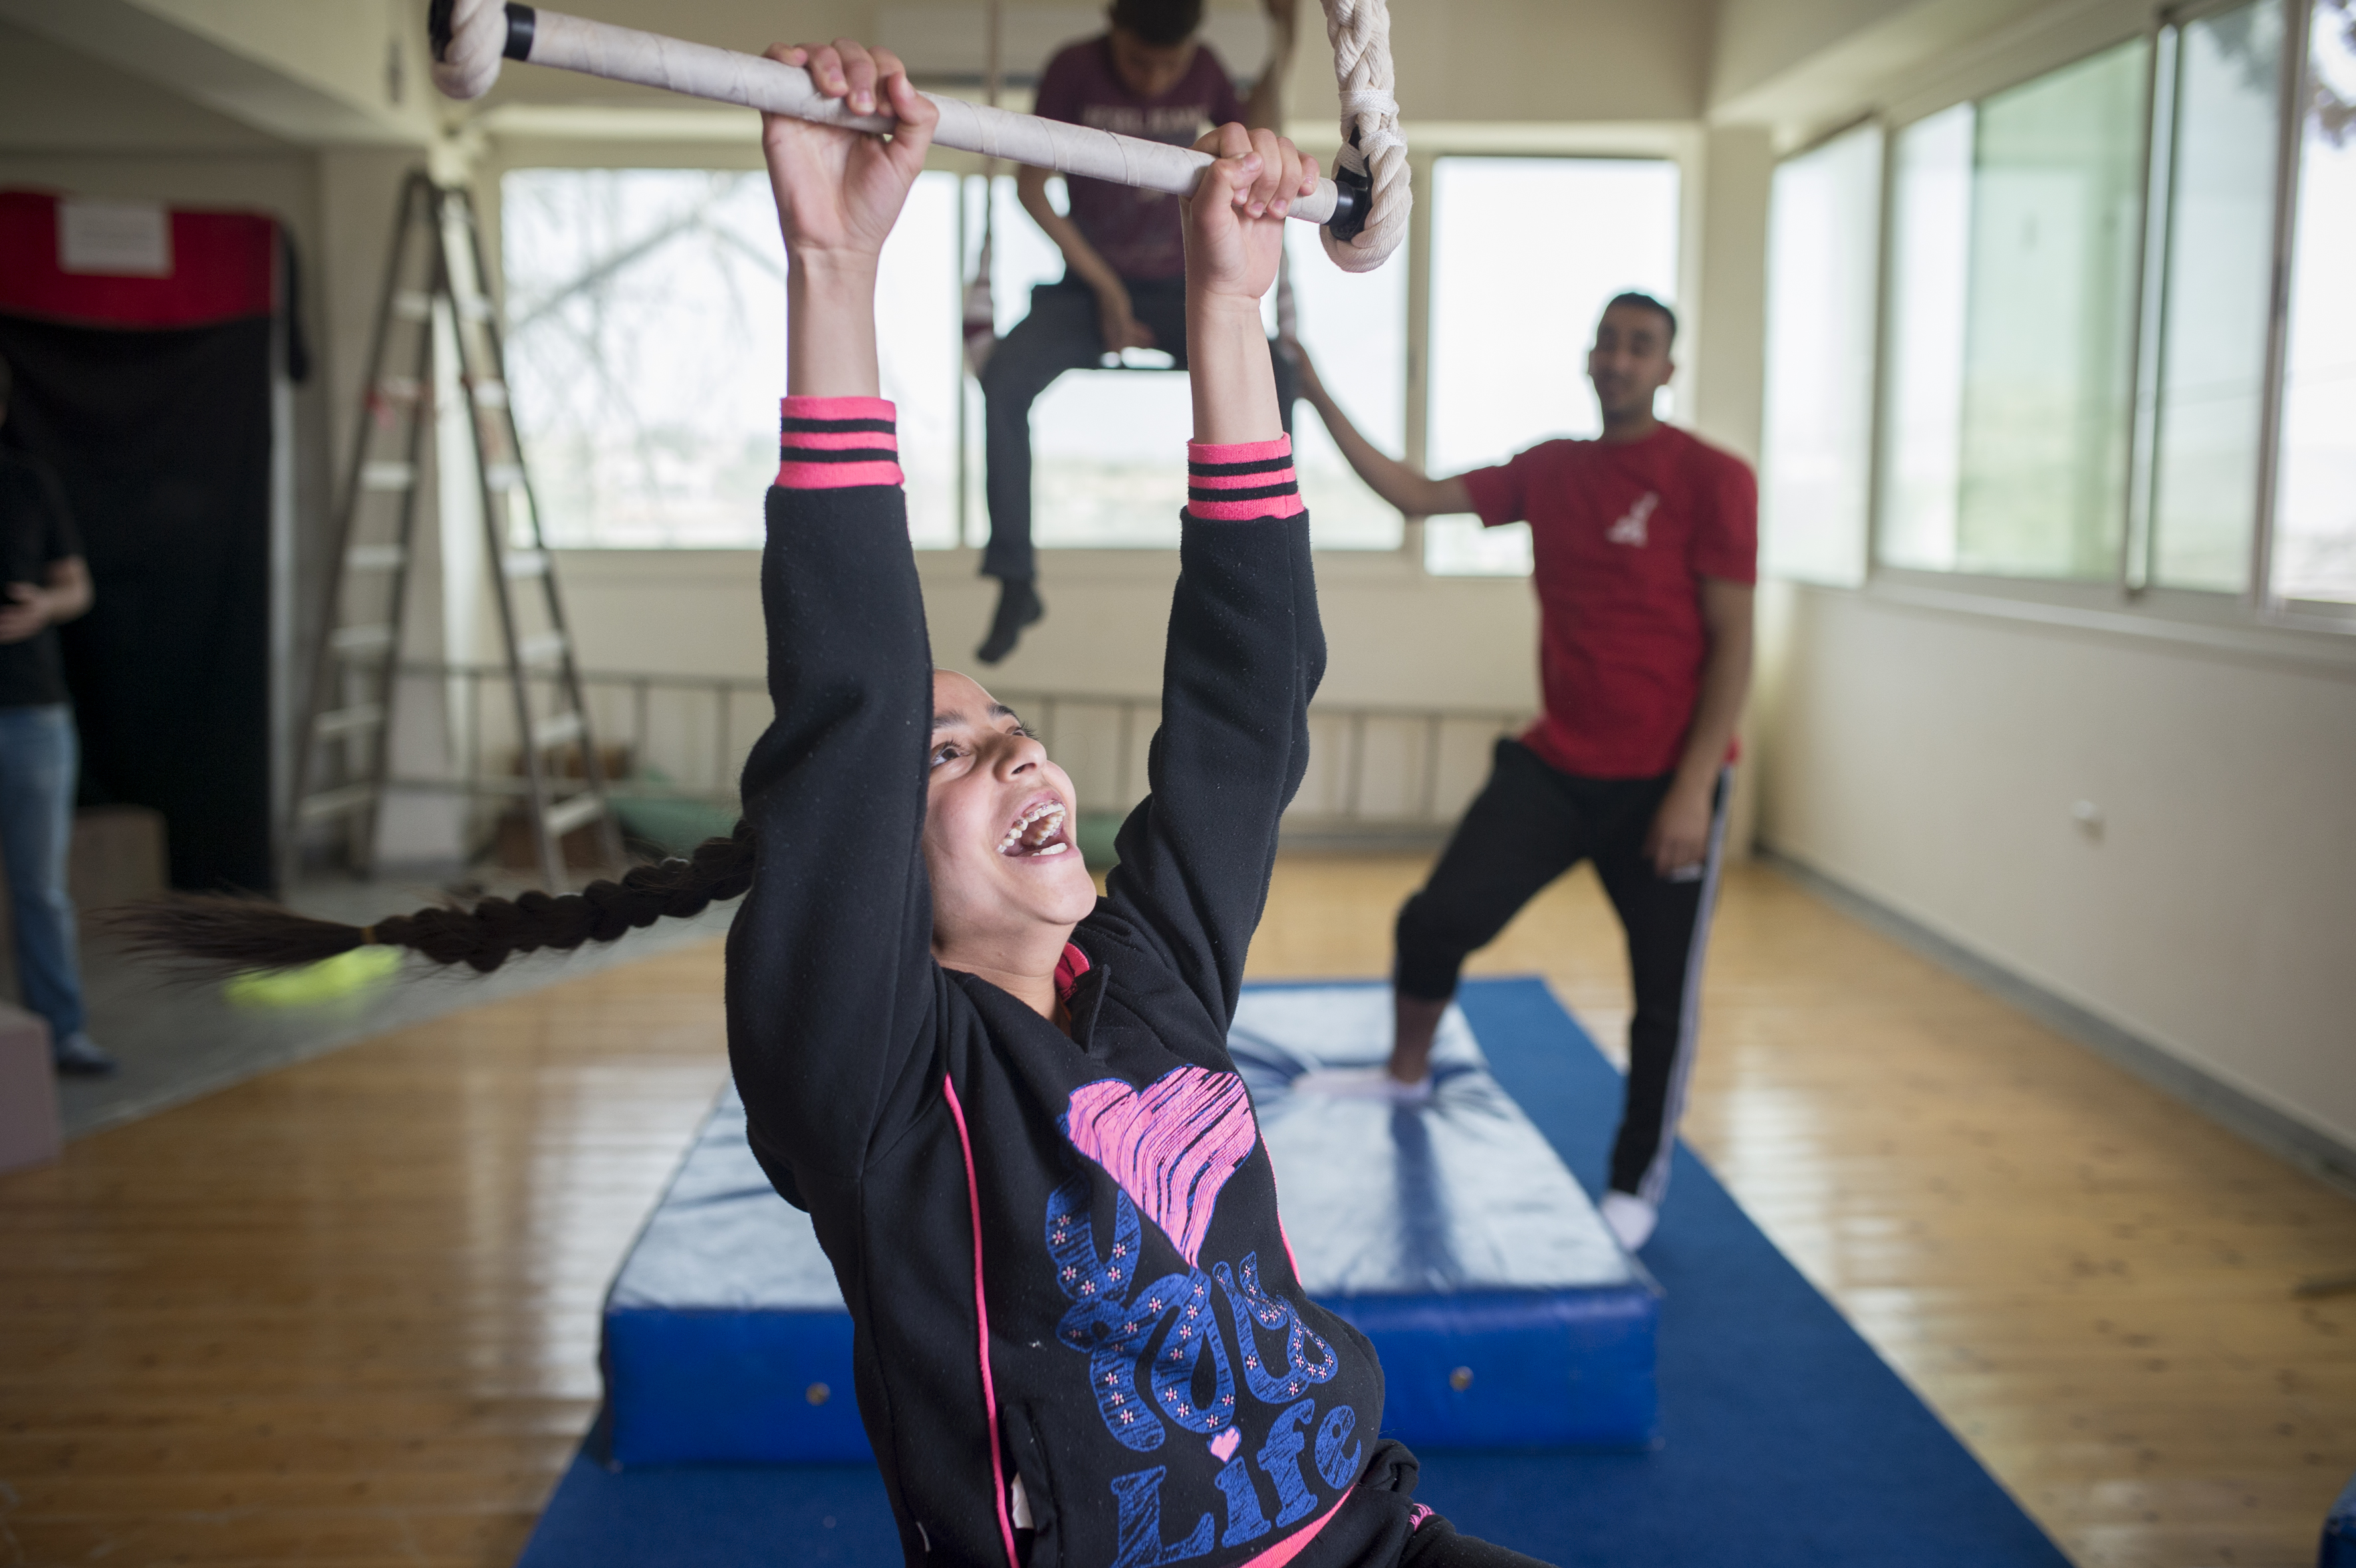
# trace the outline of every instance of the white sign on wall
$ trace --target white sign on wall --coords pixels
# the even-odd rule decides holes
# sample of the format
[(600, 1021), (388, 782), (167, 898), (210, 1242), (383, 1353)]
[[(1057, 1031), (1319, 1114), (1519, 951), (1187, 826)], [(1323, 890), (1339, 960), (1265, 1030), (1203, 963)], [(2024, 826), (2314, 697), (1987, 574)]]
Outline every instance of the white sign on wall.
[(169, 214), (162, 204), (154, 202), (68, 199), (58, 206), (59, 265), (65, 274), (166, 277), (173, 273)]

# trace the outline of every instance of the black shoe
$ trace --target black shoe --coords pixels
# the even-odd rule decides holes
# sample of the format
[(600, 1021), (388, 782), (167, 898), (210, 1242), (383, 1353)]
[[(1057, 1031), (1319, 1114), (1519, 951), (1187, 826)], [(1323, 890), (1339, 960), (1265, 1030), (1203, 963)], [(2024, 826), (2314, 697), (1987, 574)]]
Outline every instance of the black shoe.
[(115, 1058), (96, 1046), (86, 1034), (78, 1032), (53, 1047), (53, 1061), (57, 1071), (61, 1075), (84, 1077), (101, 1077), (112, 1074), (118, 1066)]
[(1023, 578), (1001, 578), (1001, 590), (989, 635), (976, 651), (976, 657), (985, 664), (997, 664), (1014, 650), (1023, 628), (1044, 618), (1044, 606), (1031, 579)]

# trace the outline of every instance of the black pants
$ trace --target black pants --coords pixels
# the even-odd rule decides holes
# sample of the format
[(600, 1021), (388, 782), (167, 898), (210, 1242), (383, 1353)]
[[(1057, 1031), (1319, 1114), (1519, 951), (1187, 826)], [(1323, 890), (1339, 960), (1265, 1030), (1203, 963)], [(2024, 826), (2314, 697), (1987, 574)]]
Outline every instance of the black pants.
[(1436, 1514), (1427, 1517), (1410, 1536), (1400, 1561), (1401, 1568), (1550, 1568), (1542, 1561), (1489, 1541), (1460, 1534), (1445, 1520)]
[[(980, 379), (985, 398), (986, 496), (991, 531), (980, 570), (988, 576), (1027, 579), (1033, 576), (1031, 408), (1036, 399), (1066, 371), (1098, 368), (1105, 349), (1094, 290), (1083, 282), (1069, 279), (1033, 287), (1031, 311), (992, 350)], [(1174, 356), (1178, 371), (1187, 366), (1183, 278), (1126, 281), (1135, 318), (1153, 333), (1158, 347)], [(1273, 356), (1282, 424), (1290, 434), (1298, 375), (1281, 354)]]
[(1719, 785), (1707, 858), (1697, 877), (1663, 877), (1643, 855), (1643, 843), (1671, 779), (1596, 779), (1559, 773), (1516, 740), (1499, 741), (1492, 777), (1460, 822), (1428, 883), (1402, 907), (1397, 924), (1395, 983), (1404, 995), (1431, 1002), (1452, 997), (1465, 956), (1491, 941), (1531, 897), (1583, 859), (1591, 859), (1625, 930), (1635, 1004), (1630, 1033), (1626, 1098), (1610, 1168), (1610, 1186), (1658, 1205), (1665, 1192), (1676, 1124), (1682, 1113), (1697, 1032), (1700, 975), (1721, 860), (1727, 788)]
[(1411, 1452), (1395, 1440), (1384, 1439), (1370, 1458), (1353, 1499), (1358, 1517), (1338, 1520), (1338, 1535), (1355, 1535), (1355, 1539), (1326, 1538), (1339, 1554), (1358, 1563), (1393, 1562), (1400, 1568), (1551, 1568), (1540, 1560), (1485, 1541), (1461, 1534), (1450, 1521), (1413, 1498), (1421, 1466)]

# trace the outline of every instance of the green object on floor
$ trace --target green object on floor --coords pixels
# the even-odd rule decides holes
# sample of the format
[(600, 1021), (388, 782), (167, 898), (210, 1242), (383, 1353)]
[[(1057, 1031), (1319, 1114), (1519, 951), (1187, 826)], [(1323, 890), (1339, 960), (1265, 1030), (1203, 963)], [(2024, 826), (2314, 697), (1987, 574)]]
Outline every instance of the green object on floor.
[(686, 856), (705, 839), (729, 836), (734, 831), (739, 814), (733, 809), (698, 799), (647, 797), (615, 797), (611, 802), (615, 816), (628, 839), (659, 847), (667, 855)]
[(283, 1007), (315, 1005), (375, 988), (389, 981), (402, 968), (402, 950), (392, 947), (371, 944), (307, 965), (284, 970), (252, 972), (232, 977), (222, 987), (227, 999), (240, 1006)]
[(1076, 837), (1087, 866), (1093, 870), (1108, 869), (1119, 862), (1114, 841), (1124, 818), (1126, 813), (1108, 812), (1084, 812), (1079, 815)]

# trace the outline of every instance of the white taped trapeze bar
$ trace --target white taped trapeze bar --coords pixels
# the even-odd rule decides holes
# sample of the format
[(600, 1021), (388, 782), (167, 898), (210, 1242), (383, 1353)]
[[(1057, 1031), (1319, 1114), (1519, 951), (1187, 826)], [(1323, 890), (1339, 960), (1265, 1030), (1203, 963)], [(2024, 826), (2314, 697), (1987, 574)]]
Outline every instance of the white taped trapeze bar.
[[(889, 115), (850, 113), (843, 102), (817, 92), (806, 70), (759, 57), (500, 0), (434, 0), (431, 9), (434, 83), (449, 98), (477, 98), (495, 83), (503, 57), (874, 134), (889, 133), (897, 123)], [(1380, 264), (1405, 234), (1408, 197), (1404, 143), (1398, 136), (1387, 44), (1364, 31), (1387, 29), (1383, 0), (1323, 0), (1344, 82), (1344, 133), (1352, 137), (1333, 175), (1292, 207), (1288, 216), (1323, 226), (1325, 248), (1346, 270), (1365, 271)], [(927, 93), (941, 113), (933, 139), (939, 145), (1064, 173), (1185, 196), (1213, 159), (1202, 152)]]

